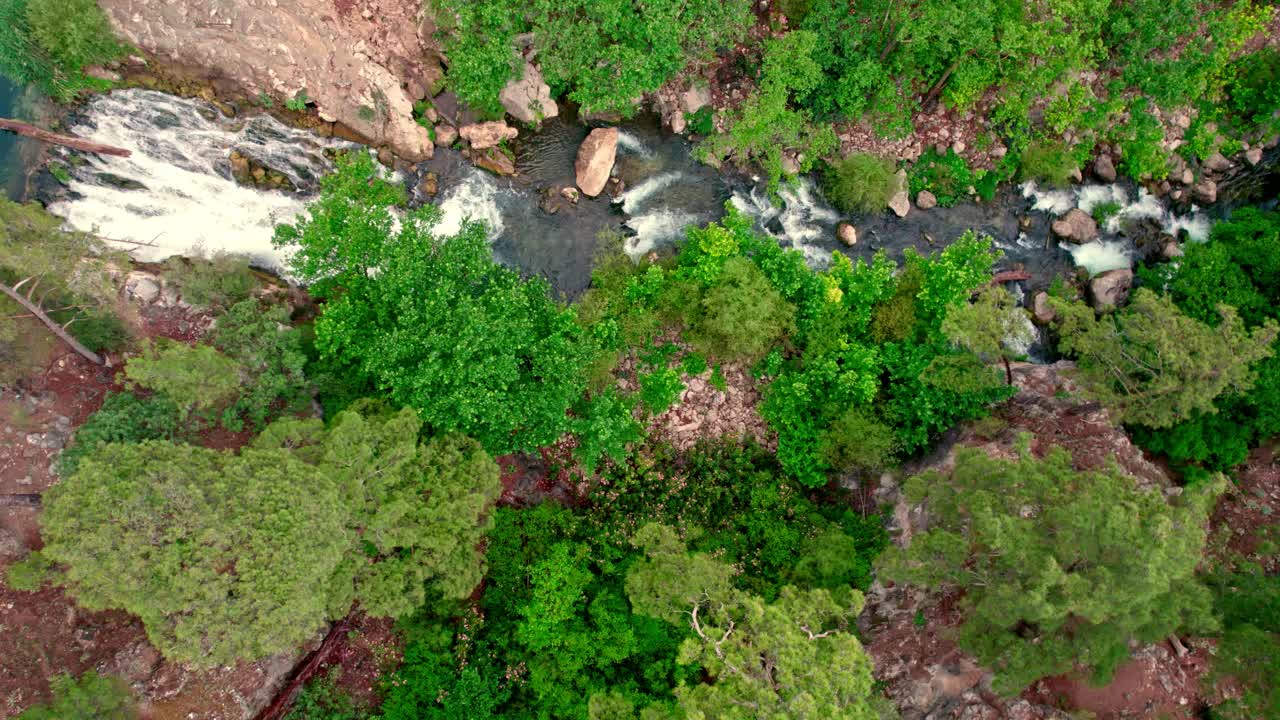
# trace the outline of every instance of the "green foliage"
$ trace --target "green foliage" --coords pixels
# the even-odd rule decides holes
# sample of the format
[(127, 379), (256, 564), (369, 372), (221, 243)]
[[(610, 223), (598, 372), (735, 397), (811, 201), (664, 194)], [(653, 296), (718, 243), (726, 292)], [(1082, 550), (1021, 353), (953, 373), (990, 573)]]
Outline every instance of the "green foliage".
[(305, 88), (298, 91), (293, 97), (286, 99), (285, 104), (286, 108), (291, 111), (298, 112), (306, 111), (305, 110), (309, 101)]
[(715, 682), (682, 685), (675, 690), (680, 712), (691, 717), (739, 717), (744, 705), (761, 717), (791, 717), (800, 719), (839, 718), (869, 720), (878, 717), (868, 703), (872, 687), (871, 662), (850, 628), (864, 601), (860, 592), (853, 591), (846, 602), (837, 602), (826, 589), (802, 590), (787, 585), (773, 602), (732, 588), (728, 581), (733, 567), (702, 553), (687, 553), (671, 528), (648, 524), (636, 535), (647, 556), (627, 573), (627, 593), (636, 611), (675, 621), (687, 618), (695, 636), (687, 638), (680, 648), (680, 661), (699, 663)]
[(217, 310), (225, 309), (248, 298), (259, 285), (259, 281), (250, 268), (248, 256), (218, 252), (207, 258), (174, 258), (166, 262), (166, 277), (176, 285), (184, 301), (196, 306)]
[(531, 33), (542, 73), (555, 92), (567, 92), (569, 98), (587, 111), (632, 112), (639, 96), (657, 89), (689, 63), (712, 59), (716, 50), (741, 39), (751, 22), (750, 4), (744, 0), (717, 2), (710, 0), (664, 0), (642, 3), (628, 1), (603, 3), (590, 1), (519, 3), (508, 0), (485, 0), (478, 2), (447, 0), (440, 8), (440, 17), (456, 18), (457, 26), (445, 42), (450, 59), (447, 81), (463, 100), (484, 112), (501, 113), (498, 95), (507, 82), (518, 75), (521, 66), (514, 40), (518, 34)]
[(1031, 180), (1054, 187), (1065, 187), (1070, 184), (1073, 174), (1079, 169), (1079, 165), (1069, 148), (1058, 142), (1042, 140), (1033, 143), (1023, 150), (1019, 158), (1020, 168), (1019, 173), (1022, 180)]
[(819, 435), (817, 442), (818, 455), (828, 466), (837, 471), (844, 472), (856, 469), (872, 472), (883, 470), (890, 465), (897, 443), (893, 431), (866, 409), (852, 408), (836, 418), (831, 425)]
[(643, 428), (632, 415), (633, 400), (621, 398), (611, 387), (586, 401), (574, 423), (572, 430), (578, 440), (575, 457), (589, 476), (593, 474), (603, 459), (607, 458), (615, 463), (625, 462), (628, 446), (643, 439)]
[(373, 162), (363, 154), (340, 160), (338, 172), (322, 181), (321, 196), (295, 224), (277, 226), (276, 242), (301, 246), (289, 261), (292, 273), (329, 300), (316, 324), (316, 345), (322, 356), (338, 359), (385, 390), (393, 401), (416, 409), (433, 432), (466, 432), (495, 454), (548, 445), (569, 428), (566, 411), (585, 391), (587, 366), (597, 357), (593, 340), (576, 322), (573, 311), (556, 306), (543, 279), (526, 279), (493, 261), (483, 226), (469, 223), (457, 235), (438, 239), (431, 232), (441, 213), (429, 205), (402, 218), (396, 232), (394, 206), (403, 199), (403, 191), (379, 178)]
[(1159, 121), (1148, 109), (1145, 101), (1141, 101), (1131, 110), (1129, 120), (1117, 129), (1117, 141), (1120, 147), (1120, 156), (1119, 169), (1134, 180), (1154, 179), (1159, 180), (1168, 176), (1168, 156), (1160, 145), (1164, 138), (1163, 129)]
[(238, 455), (148, 439), (140, 443), (103, 445), (79, 462), (77, 472), (47, 491), (41, 522), (45, 557), (64, 566), (65, 585), (79, 604), (89, 609), (121, 608), (140, 616), (150, 641), (166, 656), (204, 668), (290, 649), (309, 638), (326, 620), (327, 585), (351, 540), (342, 527), (343, 512), (337, 485), (317, 469), (309, 468), (285, 450), (247, 450)]
[(184, 420), (193, 412), (206, 413), (227, 405), (238, 394), (242, 381), (243, 368), (238, 362), (208, 345), (189, 345), (164, 338), (144, 343), (140, 353), (127, 361), (124, 371), (125, 376), (133, 385), (163, 394), (177, 405)]
[(931, 587), (958, 587), (965, 591), (966, 620), (959, 633), (959, 644), (996, 671), (994, 688), (1014, 695), (1038, 678), (1069, 671), (1077, 664), (1092, 668), (1095, 681), (1105, 683), (1129, 654), (1128, 641), (1151, 642), (1179, 629), (1202, 633), (1215, 628), (1208, 591), (1194, 577), (1205, 540), (1204, 527), (1221, 482), (1186, 490), (1173, 505), (1156, 489), (1141, 490), (1115, 466), (1095, 471), (1075, 471), (1070, 456), (1058, 448), (1039, 461), (1026, 450), (1018, 461), (996, 460), (977, 450), (959, 450), (953, 471), (933, 471), (911, 478), (904, 487), (910, 503), (926, 502), (931, 520), (928, 532), (915, 534), (908, 549), (890, 548), (882, 558), (881, 571), (886, 578)]
[(791, 99), (811, 92), (821, 79), (821, 67), (811, 58), (818, 37), (812, 32), (797, 31), (766, 42), (758, 90), (731, 117), (727, 134), (710, 137), (700, 149), (716, 164), (732, 155), (741, 162), (754, 161), (760, 164), (768, 178), (770, 191), (776, 191), (784, 174), (782, 151), (795, 148), (800, 159), (797, 163), (801, 173), (810, 170), (817, 159), (839, 147), (834, 131), (828, 125), (812, 123), (809, 113), (789, 107)]
[(153, 395), (144, 398), (130, 393), (107, 393), (101, 407), (77, 428), (72, 444), (61, 453), (58, 459), (58, 474), (64, 477), (75, 473), (81, 460), (106, 443), (135, 443), (147, 440), (173, 440), (179, 435), (181, 410), (176, 404), (163, 395)]
[(899, 182), (893, 162), (889, 159), (863, 153), (854, 153), (831, 165), (828, 171), (824, 173), (824, 190), (827, 198), (842, 211), (847, 213), (854, 212), (870, 213), (882, 211), (899, 188)]
[(311, 679), (298, 694), (284, 720), (364, 720), (369, 717), (369, 713), (357, 704), (349, 694), (337, 685), (340, 674), (340, 667), (335, 666), (326, 675)]
[(787, 333), (794, 330), (795, 308), (783, 298), (760, 269), (746, 257), (733, 257), (725, 262), (715, 283), (705, 294), (701, 302), (701, 311), (689, 328), (688, 337), (699, 350), (717, 359), (750, 362), (761, 357)]
[(1280, 622), (1280, 576), (1265, 574), (1257, 564), (1240, 562), (1237, 567), (1221, 567), (1207, 577), (1214, 592), (1215, 608), (1221, 616), (1225, 632), (1219, 641), (1211, 672), (1206, 679), (1210, 685), (1229, 677), (1241, 691), (1239, 695), (1214, 706), (1211, 711), (1214, 720), (1240, 720), (1275, 717), (1280, 710)]
[(24, 558), (11, 564), (6, 572), (5, 579), (6, 584), (12, 589), (25, 592), (35, 592), (39, 590), (47, 583), (55, 578), (56, 571), (51, 562), (41, 552), (31, 552)]
[(941, 207), (950, 207), (966, 197), (974, 181), (974, 176), (966, 161), (949, 148), (945, 154), (940, 154), (930, 147), (917, 161), (912, 167), (909, 174), (909, 185), (912, 196), (926, 190), (933, 193)]
[(1091, 215), (1100, 227), (1105, 227), (1111, 218), (1115, 216), (1122, 209), (1120, 203), (1113, 201), (1105, 201), (1094, 206)]
[(686, 113), (687, 128), (692, 134), (704, 136), (709, 135), (714, 131), (714, 109), (710, 106), (705, 106), (693, 113)]
[(1195, 412), (1214, 413), (1213, 401), (1221, 395), (1245, 392), (1253, 386), (1257, 375), (1250, 365), (1272, 355), (1271, 344), (1280, 328), (1270, 319), (1263, 326), (1247, 332), (1235, 309), (1225, 305), (1218, 307), (1221, 320), (1216, 329), (1182, 313), (1169, 298), (1157, 295), (1145, 288), (1138, 288), (1125, 310), (1097, 318), (1092, 309), (1081, 304), (1050, 300), (1061, 319), (1061, 349), (1077, 356), (1079, 378), (1084, 391), (1116, 411), (1121, 421), (1160, 429), (1191, 418)]
[(223, 424), (234, 430), (240, 429), (246, 419), (251, 427), (258, 429), (280, 413), (298, 409), (307, 403), (309, 386), (304, 375), (306, 360), (300, 331), (289, 326), (289, 313), (283, 305), (264, 305), (254, 299), (246, 299), (235, 304), (219, 317), (211, 338), (213, 347), (238, 363), (242, 374), (242, 381), (237, 398), (223, 412)]
[[(1021, 348), (1030, 345), (1036, 337), (1035, 330), (1015, 299), (1002, 287), (988, 286), (980, 291), (973, 303), (962, 303), (951, 307), (941, 325), (942, 332), (952, 343), (988, 360), (1002, 360), (1008, 373), (1008, 362), (1017, 356)], [(1010, 383), (1012, 378), (1007, 374), (1007, 379)]]
[(110, 83), (83, 74), (85, 66), (110, 62), (125, 53), (125, 49), (114, 37), (106, 17), (94, 0), (4, 0), (0, 5), (0, 72), (17, 85), (32, 84), (60, 102), (72, 101), (82, 90), (102, 90), (110, 88)]
[(1274, 123), (1275, 112), (1280, 111), (1280, 49), (1265, 47), (1240, 57), (1227, 75), (1230, 79), (1226, 88), (1229, 110), (1248, 124)]
[(652, 415), (660, 414), (676, 402), (684, 389), (684, 385), (680, 377), (680, 372), (674, 368), (660, 367), (639, 374), (637, 378), (640, 386), (639, 399), (645, 409)]
[(76, 679), (67, 674), (56, 675), (49, 679), (53, 698), (46, 703), (37, 704), (17, 715), (17, 720), (133, 720), (140, 717), (134, 698), (127, 685), (118, 678), (101, 675), (90, 669)]

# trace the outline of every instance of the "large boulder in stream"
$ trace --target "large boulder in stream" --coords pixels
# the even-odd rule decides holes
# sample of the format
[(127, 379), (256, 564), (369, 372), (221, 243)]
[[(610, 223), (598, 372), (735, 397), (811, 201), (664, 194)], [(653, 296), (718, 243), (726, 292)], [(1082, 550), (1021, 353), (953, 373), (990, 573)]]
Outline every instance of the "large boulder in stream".
[(526, 62), (523, 74), (520, 78), (509, 82), (500, 93), (499, 99), (504, 109), (518, 121), (533, 124), (558, 116), (558, 106), (552, 98), (549, 87), (536, 66)]
[(608, 180), (615, 161), (619, 130), (615, 127), (593, 129), (588, 135), (579, 148), (575, 163), (576, 183), (583, 193), (591, 197), (596, 197), (602, 192)]
[(1078, 208), (1073, 208), (1060, 218), (1051, 223), (1051, 231), (1058, 237), (1079, 244), (1087, 243), (1097, 239), (1099, 232), (1097, 222), (1089, 214)]

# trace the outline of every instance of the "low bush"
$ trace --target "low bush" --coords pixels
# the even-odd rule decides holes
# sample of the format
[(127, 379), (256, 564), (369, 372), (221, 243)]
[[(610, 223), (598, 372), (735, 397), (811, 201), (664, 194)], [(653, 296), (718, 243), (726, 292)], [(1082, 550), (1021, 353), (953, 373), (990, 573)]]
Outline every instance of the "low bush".
[(863, 153), (854, 153), (831, 165), (824, 174), (824, 189), (829, 200), (844, 212), (857, 212), (870, 213), (884, 210), (892, 196), (898, 191), (899, 183), (894, 165), (889, 159)]
[(166, 276), (171, 278), (178, 288), (184, 301), (196, 306), (214, 309), (224, 309), (247, 298), (259, 285), (258, 279), (250, 268), (248, 256), (218, 253), (208, 258), (174, 258), (169, 261)]
[(91, 669), (75, 679), (65, 673), (50, 678), (52, 697), (48, 702), (35, 705), (18, 715), (16, 720), (133, 720), (140, 717), (134, 698), (127, 685), (118, 678), (100, 675)]
[(181, 434), (181, 410), (173, 401), (161, 394), (142, 397), (128, 392), (108, 393), (103, 403), (76, 431), (72, 442), (60, 455), (58, 461), (58, 474), (65, 477), (75, 473), (81, 459), (104, 443), (135, 443), (147, 440), (173, 440)]
[(933, 193), (941, 207), (950, 207), (967, 197), (974, 180), (974, 175), (964, 158), (958, 155), (950, 148), (943, 155), (930, 147), (917, 161), (912, 167), (909, 174), (910, 191), (913, 196), (925, 190)]
[(162, 338), (145, 344), (140, 354), (129, 359), (123, 371), (127, 379), (138, 387), (162, 393), (177, 404), (184, 419), (194, 412), (204, 413), (222, 409), (237, 396), (242, 384), (242, 369), (239, 363), (207, 345), (192, 346)]
[(1080, 168), (1070, 150), (1060, 143), (1041, 140), (1031, 143), (1022, 153), (1020, 159), (1020, 176), (1023, 181), (1033, 181), (1055, 187), (1064, 187), (1070, 184), (1073, 174)]

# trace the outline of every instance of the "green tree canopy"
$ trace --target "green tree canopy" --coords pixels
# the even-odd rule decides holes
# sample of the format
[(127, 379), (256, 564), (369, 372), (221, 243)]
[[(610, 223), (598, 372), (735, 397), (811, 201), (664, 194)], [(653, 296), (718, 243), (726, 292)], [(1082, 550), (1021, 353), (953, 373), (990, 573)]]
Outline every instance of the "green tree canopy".
[(774, 603), (733, 588), (728, 580), (734, 571), (728, 564), (699, 553), (689, 554), (670, 528), (650, 524), (637, 533), (637, 542), (646, 549), (646, 559), (635, 564), (627, 575), (627, 592), (636, 611), (687, 624), (694, 634), (681, 645), (680, 661), (700, 664), (715, 681), (678, 687), (675, 696), (684, 715), (712, 720), (747, 717), (786, 717), (798, 720), (840, 719), (871, 720), (879, 717), (870, 704), (872, 686), (871, 661), (849, 627), (864, 603), (861, 593), (853, 591), (842, 605), (825, 589), (803, 591), (787, 585)]
[(176, 403), (185, 416), (193, 411), (206, 412), (219, 408), (231, 402), (241, 389), (243, 369), (239, 363), (208, 345), (190, 345), (165, 338), (146, 342), (140, 354), (130, 358), (125, 367), (124, 374), (134, 385), (161, 393)]
[(1087, 305), (1051, 300), (1061, 319), (1061, 349), (1078, 357), (1078, 376), (1086, 392), (1117, 412), (1121, 421), (1163, 429), (1198, 413), (1215, 413), (1214, 400), (1221, 395), (1244, 392), (1253, 386), (1257, 375), (1250, 365), (1269, 356), (1280, 326), (1271, 320), (1251, 331), (1246, 330), (1233, 307), (1219, 305), (1221, 322), (1213, 328), (1182, 313), (1170, 298), (1139, 287), (1124, 310), (1098, 318)]
[(247, 449), (239, 455), (161, 441), (146, 441), (135, 444), (105, 444), (80, 460), (77, 472), (47, 491), (42, 519), (43, 556), (62, 565), (69, 592), (88, 609), (120, 608), (140, 616), (151, 642), (165, 655), (203, 668), (257, 658), (292, 648), (311, 637), (327, 619), (329, 581), (352, 544), (336, 484), (317, 468), (307, 466), (286, 450)]
[(17, 715), (17, 720), (135, 720), (139, 715), (134, 698), (126, 684), (117, 678), (101, 675), (91, 669), (75, 679), (66, 674), (57, 675), (49, 679), (53, 698), (48, 702), (35, 705)]
[(1219, 488), (1214, 482), (1188, 489), (1171, 502), (1158, 489), (1141, 489), (1115, 466), (1095, 471), (1076, 471), (1069, 453), (1055, 448), (1043, 460), (1033, 458), (1024, 446), (1021, 460), (997, 460), (975, 449), (960, 449), (951, 471), (930, 471), (907, 480), (904, 492), (911, 503), (924, 503), (929, 517), (928, 531), (914, 535), (906, 549), (892, 547), (882, 557), (882, 577), (929, 587), (957, 587), (965, 591), (966, 620), (960, 631), (959, 643), (996, 672), (995, 688), (1014, 695), (1039, 677), (1072, 671), (1076, 665), (1092, 669), (1096, 681), (1107, 682), (1116, 666), (1128, 657), (1128, 641), (1151, 642), (1181, 629), (1201, 633), (1215, 628), (1211, 596), (1195, 575), (1206, 538), (1205, 526)]
[(289, 265), (300, 281), (318, 283), (318, 292), (329, 300), (316, 324), (317, 346), (323, 354), (350, 362), (400, 404), (415, 408), (433, 432), (461, 432), (480, 441), (494, 455), (549, 444), (571, 427), (565, 411), (584, 394), (587, 365), (595, 358), (595, 346), (576, 321), (574, 313), (550, 300), (548, 283), (541, 279), (523, 280), (516, 272), (494, 263), (483, 226), (469, 222), (457, 235), (439, 239), (431, 233), (440, 213), (431, 205), (398, 217), (394, 207), (403, 194), (380, 177), (368, 156), (358, 155), (341, 160), (337, 173), (323, 182), (321, 196), (295, 224), (278, 226), (276, 240), (281, 246), (300, 245)]

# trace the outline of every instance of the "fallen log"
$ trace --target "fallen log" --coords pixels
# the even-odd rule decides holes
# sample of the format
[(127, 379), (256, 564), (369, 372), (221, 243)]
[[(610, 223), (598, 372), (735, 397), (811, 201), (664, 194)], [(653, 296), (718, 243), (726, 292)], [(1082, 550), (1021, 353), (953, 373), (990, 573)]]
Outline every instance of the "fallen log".
[(0, 497), (0, 506), (9, 507), (40, 507), (42, 502), (40, 494), (2, 494)]
[(991, 283), (998, 285), (1008, 282), (1017, 281), (1026, 281), (1031, 279), (1031, 274), (1024, 270), (1010, 270), (997, 273), (993, 276)]
[(104, 361), (102, 357), (85, 346), (74, 337), (61, 325), (48, 316), (38, 304), (5, 283), (0, 283), (0, 291), (15, 301), (79, 354), (97, 365), (103, 365)]
[(130, 150), (120, 148), (72, 136), (59, 134), (19, 121), (8, 119), (0, 118), (0, 130), (7, 130), (17, 134), (45, 142), (61, 145), (86, 152), (124, 157), (128, 157), (132, 154)]
[(330, 629), (321, 645), (300, 667), (296, 669), (292, 678), (276, 696), (271, 703), (255, 716), (255, 720), (279, 720), (290, 707), (298, 692), (309, 679), (314, 676), (337, 645), (345, 638), (350, 627), (350, 615), (337, 622)]

